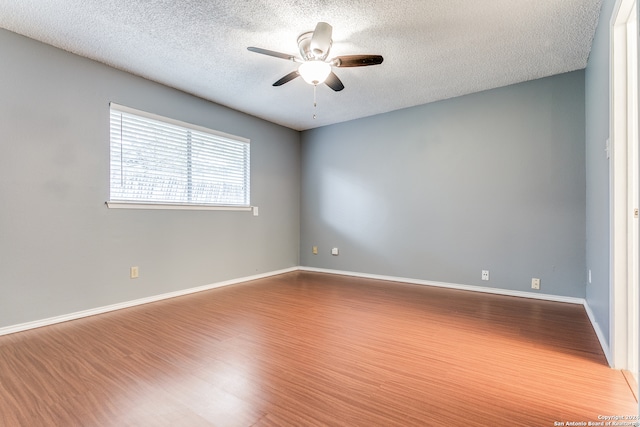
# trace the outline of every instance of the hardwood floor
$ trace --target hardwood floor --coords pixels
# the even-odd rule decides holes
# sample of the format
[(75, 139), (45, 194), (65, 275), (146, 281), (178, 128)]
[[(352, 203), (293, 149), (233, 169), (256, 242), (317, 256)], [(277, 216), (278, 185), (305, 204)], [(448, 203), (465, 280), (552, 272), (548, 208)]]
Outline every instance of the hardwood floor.
[(636, 415), (638, 406), (622, 372), (609, 369), (583, 306), (306, 272), (295, 272), (6, 336), (0, 337), (0, 425), (5, 426), (528, 426), (555, 426), (554, 422), (599, 421), (598, 416)]

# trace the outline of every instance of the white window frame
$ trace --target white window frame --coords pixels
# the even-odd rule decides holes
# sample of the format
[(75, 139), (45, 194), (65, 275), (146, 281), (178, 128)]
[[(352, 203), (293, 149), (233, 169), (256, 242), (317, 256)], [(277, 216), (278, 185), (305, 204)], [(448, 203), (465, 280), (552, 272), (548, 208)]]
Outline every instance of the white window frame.
[[(112, 161), (111, 157), (113, 152), (111, 149), (112, 143), (112, 136), (110, 130), (110, 156), (109, 179), (110, 199), (105, 203), (109, 208), (142, 209), (153, 209), (218, 210), (249, 211), (253, 209), (250, 204), (250, 159), (247, 158), (247, 166), (245, 181), (246, 183), (246, 200), (247, 204), (237, 204), (196, 203), (185, 201), (170, 202), (166, 201), (140, 200), (125, 200), (117, 198), (112, 199)], [(214, 136), (233, 143), (250, 144), (250, 139), (244, 138), (169, 118), (113, 103), (110, 103), (110, 118), (113, 111), (132, 115), (185, 129)], [(250, 151), (246, 156), (250, 157)]]

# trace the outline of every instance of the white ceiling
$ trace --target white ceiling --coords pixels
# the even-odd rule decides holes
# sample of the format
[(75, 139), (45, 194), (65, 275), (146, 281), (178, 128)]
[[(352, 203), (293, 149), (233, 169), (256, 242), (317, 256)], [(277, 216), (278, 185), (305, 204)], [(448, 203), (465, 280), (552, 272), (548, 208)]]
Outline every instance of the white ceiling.
[[(297, 130), (302, 130), (390, 111), (556, 74), (585, 68), (600, 10), (601, 0), (277, 0), (0, 0), (0, 27), (221, 104)], [(297, 67), (295, 63), (247, 51), (248, 45), (298, 55), (296, 40), (300, 33), (313, 30), (319, 20), (333, 25), (333, 45), (330, 56), (354, 54), (379, 54), (385, 58), (380, 66), (334, 69), (346, 88), (336, 93), (324, 85), (317, 87), (318, 107), (313, 108), (313, 87), (299, 78), (277, 88), (271, 84)]]

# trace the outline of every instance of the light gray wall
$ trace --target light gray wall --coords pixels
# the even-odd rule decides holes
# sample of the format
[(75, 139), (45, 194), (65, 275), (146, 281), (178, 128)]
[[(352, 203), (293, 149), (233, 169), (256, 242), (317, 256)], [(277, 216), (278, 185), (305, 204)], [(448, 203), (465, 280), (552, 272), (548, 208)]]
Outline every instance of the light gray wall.
[(601, 13), (585, 75), (586, 123), (586, 232), (587, 240), (586, 261), (587, 267), (592, 273), (592, 284), (587, 284), (586, 298), (600, 328), (610, 346), (609, 297), (610, 293), (609, 278), (610, 226), (609, 209), (609, 163), (605, 151), (605, 143), (609, 136), (609, 103), (610, 89), (609, 84), (610, 22), (615, 0), (604, 0), (602, 6)]
[[(164, 293), (296, 266), (299, 252), (300, 133), (290, 130), (79, 57), (0, 29), (0, 51), (2, 55), (0, 80), (0, 327), (8, 326)], [(252, 203), (260, 207), (260, 217), (255, 217), (248, 212), (107, 209), (104, 203), (109, 196), (109, 105), (110, 101), (251, 139)], [(140, 266), (140, 279), (129, 280), (129, 266)]]
[[(565, 74), (304, 132), (302, 152), (301, 264), (306, 266), (531, 292), (531, 277), (542, 278), (542, 293), (576, 297), (585, 297), (585, 126), (584, 71)], [(481, 269), (490, 269), (490, 282), (481, 281)], [(330, 256), (330, 247), (340, 248), (340, 256)], [(320, 255), (311, 255), (312, 245), (319, 245)]]

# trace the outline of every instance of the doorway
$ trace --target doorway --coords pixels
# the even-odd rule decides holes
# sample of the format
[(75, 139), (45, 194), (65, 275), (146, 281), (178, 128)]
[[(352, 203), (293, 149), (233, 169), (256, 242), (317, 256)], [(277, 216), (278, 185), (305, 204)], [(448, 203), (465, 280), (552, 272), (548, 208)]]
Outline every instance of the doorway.
[(611, 83), (611, 138), (609, 143), (610, 161), (611, 205), (611, 337), (614, 368), (630, 370), (637, 382), (638, 375), (639, 291), (639, 278), (638, 269), (640, 252), (638, 248), (639, 235), (638, 222), (639, 191), (638, 156), (638, 21), (637, 0), (617, 0), (612, 18)]

